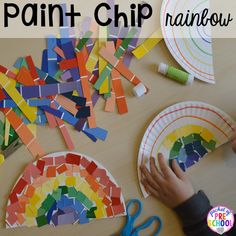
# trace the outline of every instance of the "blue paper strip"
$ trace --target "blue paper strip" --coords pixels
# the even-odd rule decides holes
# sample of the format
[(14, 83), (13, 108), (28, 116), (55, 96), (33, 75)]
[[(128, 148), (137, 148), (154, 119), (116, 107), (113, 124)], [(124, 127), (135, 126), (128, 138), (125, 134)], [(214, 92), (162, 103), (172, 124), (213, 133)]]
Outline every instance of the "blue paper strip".
[(57, 45), (57, 39), (55, 37), (51, 36), (47, 39), (48, 47), (48, 74), (53, 77), (57, 72), (59, 68), (57, 62), (57, 55), (55, 51), (54, 50), (54, 49)]

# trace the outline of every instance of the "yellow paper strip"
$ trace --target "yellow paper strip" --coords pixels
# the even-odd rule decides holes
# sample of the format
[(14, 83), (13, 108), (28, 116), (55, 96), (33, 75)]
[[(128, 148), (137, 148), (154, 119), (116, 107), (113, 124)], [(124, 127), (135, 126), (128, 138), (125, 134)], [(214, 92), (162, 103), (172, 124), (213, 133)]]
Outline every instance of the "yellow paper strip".
[(5, 89), (8, 94), (13, 100), (24, 114), (29, 120), (29, 121), (33, 123), (37, 118), (37, 116), (35, 112), (35, 108), (29, 106), (21, 95), (17, 90), (15, 87), (16, 86), (16, 82), (13, 80), (7, 77), (5, 74), (1, 73), (0, 74), (0, 85)]
[(99, 94), (104, 94), (109, 93), (109, 81), (108, 77), (107, 77), (101, 86), (99, 90)]
[(6, 117), (5, 120), (5, 127), (4, 142), (5, 146), (8, 146), (9, 142), (10, 134), (10, 125), (11, 127), (10, 123)]
[(2, 165), (4, 163), (5, 159), (3, 155), (1, 153), (0, 156), (0, 165)]
[[(107, 38), (107, 27), (101, 27), (103, 26), (99, 27), (99, 48), (102, 48), (106, 46)], [(104, 94), (109, 93), (109, 80), (110, 79), (106, 78), (99, 90), (99, 94)], [(99, 55), (99, 74), (101, 74), (106, 67), (107, 65), (107, 61), (101, 57)]]
[(147, 39), (140, 45), (134, 50), (132, 52), (137, 59), (141, 59), (143, 57), (153, 49), (163, 38), (162, 34), (161, 29), (159, 29), (155, 32)]
[[(99, 48), (102, 48), (106, 46), (107, 38), (107, 27), (104, 27), (100, 26), (99, 29)], [(99, 56), (99, 74), (103, 73), (102, 72), (105, 68), (107, 64), (106, 60)]]
[(93, 71), (97, 64), (99, 59), (99, 45), (98, 41), (96, 41), (94, 46), (90, 54), (86, 64), (86, 69), (91, 73), (93, 73)]
[(71, 95), (78, 97), (79, 95), (77, 91), (73, 91), (73, 94)]
[(208, 129), (204, 128), (201, 133), (201, 137), (207, 142), (210, 142), (214, 137), (214, 136)]

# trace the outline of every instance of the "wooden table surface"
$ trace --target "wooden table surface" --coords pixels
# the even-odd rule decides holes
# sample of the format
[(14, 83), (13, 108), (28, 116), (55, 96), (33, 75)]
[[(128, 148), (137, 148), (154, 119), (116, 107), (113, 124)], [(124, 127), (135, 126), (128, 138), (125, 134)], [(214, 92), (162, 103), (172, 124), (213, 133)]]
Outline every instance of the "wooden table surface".
[[(104, 101), (100, 100), (95, 109), (96, 113), (97, 124), (109, 131), (108, 139), (104, 142), (93, 143), (83, 135), (71, 130), (71, 134), (76, 144), (76, 151), (92, 157), (104, 165), (111, 173), (121, 187), (126, 200), (133, 198), (141, 198), (144, 205), (144, 210), (139, 222), (154, 214), (158, 214), (163, 219), (164, 227), (160, 235), (177, 236), (183, 235), (180, 222), (172, 211), (153, 198), (143, 199), (139, 188), (136, 165), (139, 146), (146, 128), (155, 116), (165, 108), (177, 102), (192, 100), (204, 101), (220, 108), (236, 119), (235, 95), (236, 81), (235, 75), (236, 63), (236, 50), (235, 46), (236, 40), (214, 40), (214, 60), (216, 77), (217, 81), (216, 85), (210, 85), (197, 81), (190, 87), (180, 85), (157, 74), (156, 69), (157, 63), (162, 62), (178, 66), (168, 51), (163, 41), (149, 54), (142, 61), (133, 60), (131, 68), (144, 82), (151, 90), (148, 95), (139, 99), (132, 96), (132, 86), (124, 82), (129, 109), (129, 114), (122, 116), (115, 114), (108, 114), (103, 111)], [(207, 157), (188, 171), (189, 176), (193, 183), (196, 191), (203, 188), (210, 198), (213, 205), (223, 204), (236, 211), (236, 203), (235, 199), (236, 193), (235, 187), (236, 173), (236, 157), (231, 150), (230, 145), (226, 145)], [(10, 230), (0, 229), (0, 236), (35, 236), (46, 235), (54, 236), (66, 234), (67, 236), (90, 235), (108, 236), (119, 231), (125, 223), (125, 217), (106, 220), (98, 220), (86, 225), (65, 226), (54, 228), (48, 226), (41, 228), (22, 228)], [(32, 157), (25, 147), (21, 147), (18, 151), (11, 156), (0, 168), (0, 216), (2, 229), (4, 226), (4, 219), (7, 197), (16, 180)], [(7, 40), (0, 39), (0, 64), (11, 66), (18, 56), (32, 55), (37, 65), (41, 64), (41, 52), (45, 45), (45, 39), (15, 39)], [(64, 143), (58, 130), (52, 130), (47, 127), (38, 129), (38, 138), (47, 153), (66, 150)], [(148, 235), (147, 231), (142, 235)]]

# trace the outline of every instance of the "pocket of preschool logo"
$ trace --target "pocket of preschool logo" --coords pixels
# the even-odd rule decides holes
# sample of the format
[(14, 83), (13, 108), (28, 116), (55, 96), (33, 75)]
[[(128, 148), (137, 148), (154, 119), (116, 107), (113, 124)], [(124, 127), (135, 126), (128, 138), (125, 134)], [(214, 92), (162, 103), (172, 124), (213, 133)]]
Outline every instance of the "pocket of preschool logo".
[(234, 223), (234, 216), (233, 211), (224, 206), (218, 206), (214, 208), (208, 213), (207, 221), (208, 227), (213, 231), (221, 235), (222, 235), (227, 232), (233, 227)]

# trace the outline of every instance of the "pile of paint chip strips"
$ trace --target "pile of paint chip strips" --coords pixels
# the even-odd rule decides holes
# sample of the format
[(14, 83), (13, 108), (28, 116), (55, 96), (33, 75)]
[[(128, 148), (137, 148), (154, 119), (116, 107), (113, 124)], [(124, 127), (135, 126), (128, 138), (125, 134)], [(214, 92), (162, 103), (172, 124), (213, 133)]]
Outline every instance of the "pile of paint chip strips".
[[(97, 126), (95, 117), (94, 108), (99, 98), (105, 99), (105, 112), (114, 112), (117, 104), (118, 114), (124, 114), (128, 112), (127, 104), (121, 79), (122, 76), (134, 85), (134, 93), (136, 90), (138, 96), (144, 95), (148, 90), (134, 74), (129, 69), (132, 57), (132, 51), (136, 48), (141, 30), (141, 28), (116, 28), (112, 27), (104, 28), (98, 27), (90, 18), (86, 18), (81, 25), (79, 39), (76, 39), (74, 29), (69, 27), (66, 17), (64, 21), (64, 26), (60, 28), (60, 38), (51, 36), (47, 38), (47, 48), (43, 52), (41, 68), (36, 67), (31, 56), (27, 56), (23, 58), (18, 58), (14, 66), (10, 69), (0, 66), (0, 109), (5, 116), (5, 123), (0, 123), (1, 145), (7, 147), (18, 136), (34, 157), (40, 157), (45, 154), (36, 137), (36, 131), (37, 125), (39, 126), (48, 124), (50, 128), (59, 128), (68, 149), (73, 151), (74, 147), (73, 141), (70, 137), (65, 122), (73, 126), (76, 131), (83, 133), (94, 142), (98, 140), (105, 140), (107, 136), (107, 131)], [(1, 155), (0, 165), (4, 160), (3, 154)], [(64, 13), (67, 6), (63, 5)], [(107, 39), (104, 39), (103, 35), (107, 35)]]

